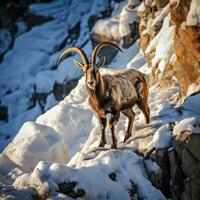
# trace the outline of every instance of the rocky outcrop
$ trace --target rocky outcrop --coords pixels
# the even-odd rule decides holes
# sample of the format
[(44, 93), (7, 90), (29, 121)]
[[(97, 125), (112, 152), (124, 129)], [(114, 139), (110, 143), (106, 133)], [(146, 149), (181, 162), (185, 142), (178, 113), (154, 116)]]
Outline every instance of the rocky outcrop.
[(155, 0), (157, 1), (143, 1), (138, 11), (138, 15), (141, 19), (140, 26), (139, 26), (141, 42), (141, 47), (148, 61), (149, 67), (152, 67), (152, 73), (155, 79), (161, 81), (164, 85), (172, 83), (173, 75), (177, 78), (181, 88), (180, 93), (180, 97), (185, 97), (191, 84), (200, 84), (200, 78), (199, 63), (200, 59), (199, 46), (200, 31), (198, 15), (199, 15), (199, 2), (194, 0), (185, 1), (187, 0), (173, 1), (164, 0), (166, 1)]
[[(122, 48), (127, 48), (131, 46), (139, 37), (139, 23), (138, 19), (136, 15), (137, 10), (136, 6), (137, 6), (136, 2), (134, 1), (129, 0), (127, 4), (117, 11), (114, 12), (114, 16), (113, 17), (97, 21), (94, 26), (92, 30), (91, 37), (92, 44), (94, 48), (98, 43), (105, 41), (110, 41), (117, 45), (122, 44)], [(116, 56), (117, 52), (115, 49), (107, 48), (105, 48), (100, 52), (99, 57), (105, 56), (106, 54), (106, 64), (109, 64), (113, 59)], [(116, 4), (116, 6), (120, 7), (120, 4)]]
[(188, 24), (187, 19), (189, 15), (191, 4), (192, 1), (181, 0), (178, 4), (174, 5), (171, 5), (171, 13), (172, 21), (176, 26), (176, 30), (174, 38), (174, 50), (177, 58), (174, 64), (173, 70), (175, 75), (178, 79), (181, 86), (181, 95), (186, 95), (189, 85), (194, 84), (192, 83), (200, 84), (200, 32), (200, 28), (199, 24)]
[(159, 149), (154, 152), (151, 156), (151, 159), (157, 163), (161, 169), (160, 173), (150, 175), (150, 180), (154, 186), (160, 189), (165, 196), (174, 200), (198, 200), (200, 195), (200, 153), (199, 155), (200, 149), (200, 134), (196, 132), (192, 133), (186, 130), (181, 132), (173, 139), (171, 148)]
[(199, 199), (200, 193), (200, 153), (199, 155), (200, 149), (200, 137), (199, 133), (193, 133), (190, 137), (187, 132), (183, 132), (177, 136), (173, 142), (173, 144), (174, 150), (170, 153), (171, 155), (170, 164), (171, 162), (171, 175), (173, 184), (172, 187), (172, 196), (174, 200), (181, 198), (181, 199), (186, 200), (195, 200)]

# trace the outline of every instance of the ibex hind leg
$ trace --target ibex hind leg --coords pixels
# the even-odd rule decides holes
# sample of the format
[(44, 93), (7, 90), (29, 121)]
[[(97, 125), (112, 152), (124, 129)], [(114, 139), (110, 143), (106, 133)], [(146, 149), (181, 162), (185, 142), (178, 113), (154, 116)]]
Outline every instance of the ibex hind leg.
[(136, 103), (139, 108), (143, 113), (145, 117), (146, 123), (147, 125), (150, 121), (150, 110), (147, 103), (146, 103), (142, 100), (137, 101)]
[(128, 126), (125, 134), (124, 141), (122, 142), (124, 142), (130, 137), (131, 137), (132, 130), (133, 124), (135, 118), (135, 114), (133, 110), (131, 109), (127, 109), (129, 110), (126, 110), (122, 112), (128, 119)]

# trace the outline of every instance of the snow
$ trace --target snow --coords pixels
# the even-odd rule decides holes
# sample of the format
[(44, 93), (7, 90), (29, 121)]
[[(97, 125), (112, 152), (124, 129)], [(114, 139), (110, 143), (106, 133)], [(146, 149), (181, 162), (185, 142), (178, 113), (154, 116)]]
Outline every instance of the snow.
[(112, 17), (107, 19), (99, 20), (97, 22), (93, 28), (92, 31), (92, 33), (101, 34), (105, 35), (107, 38), (111, 38), (113, 40), (120, 41), (120, 39), (127, 35), (131, 32), (130, 28), (130, 24), (131, 24), (138, 21), (137, 16), (137, 11), (138, 7), (133, 8), (130, 8), (130, 4), (132, 7), (133, 5), (136, 6), (138, 5), (138, 1), (131, 1), (125, 4), (124, 2), (116, 5), (112, 13)]
[(175, 25), (170, 25), (170, 22), (171, 18), (169, 13), (164, 19), (164, 21), (161, 29), (157, 35), (155, 37), (150, 43), (145, 52), (146, 54), (150, 54), (154, 51), (155, 51), (155, 55), (152, 60), (152, 68), (156, 67), (158, 65), (155, 72), (156, 74), (160, 74), (159, 77), (161, 79), (165, 70), (166, 67), (174, 53), (173, 45), (174, 41), (175, 27)]
[(119, 32), (122, 39), (125, 35), (126, 36), (131, 33), (130, 27), (130, 23), (131, 24), (135, 21), (137, 21), (137, 10), (135, 9), (130, 9), (128, 6), (130, 5), (128, 4), (125, 6), (124, 6), (120, 14), (119, 23)]
[(182, 105), (183, 109), (191, 112), (197, 115), (198, 117), (200, 113), (200, 110), (198, 109), (200, 105), (200, 95), (199, 93), (195, 94), (195, 93), (187, 97)]
[(186, 19), (186, 25), (189, 26), (200, 26), (200, 1), (198, 0), (192, 0), (191, 3), (190, 7), (189, 12)]
[(173, 136), (174, 134), (175, 136), (179, 134), (184, 131), (189, 131), (191, 134), (194, 128), (194, 126), (197, 122), (197, 119), (194, 117), (191, 118), (187, 118), (182, 120), (177, 124), (176, 125), (174, 128), (173, 132)]
[[(34, 120), (42, 113), (42, 110), (37, 103), (33, 105), (32, 98), (35, 92), (44, 93), (49, 96), (47, 98), (49, 104), (44, 106), (48, 109), (56, 103), (52, 97), (53, 88), (54, 82), (61, 83), (74, 79), (80, 78), (82, 75), (82, 71), (74, 66), (71, 61), (77, 56), (65, 59), (55, 70), (56, 62), (61, 52), (64, 49), (73, 45), (78, 46), (82, 46), (88, 55), (91, 53), (91, 42), (88, 40), (90, 35), (87, 23), (91, 15), (99, 16), (101, 12), (105, 10), (108, 6), (109, 1), (105, 0), (95, 1), (91, 0), (86, 2), (84, 0), (78, 1), (74, 0), (70, 1), (66, 0), (55, 0), (48, 3), (36, 3), (30, 5), (29, 10), (31, 13), (52, 18), (52, 20), (38, 26), (35, 26), (27, 31), (23, 21), (18, 21), (17, 25), (19, 30), (14, 41), (13, 48), (5, 54), (3, 62), (0, 65), (0, 72), (1, 76), (0, 83), (0, 99), (1, 105), (8, 107), (8, 122), (0, 123), (0, 131), (5, 137), (9, 137), (9, 140), (4, 140), (0, 142), (0, 151), (2, 151), (8, 143), (15, 135), (21, 126), (25, 121)], [(10, 43), (11, 38), (7, 30), (1, 29), (0, 31), (1, 49), (2, 53), (6, 50)], [(68, 31), (75, 26), (80, 21), (80, 33), (76, 33), (80, 36), (68, 35)], [(59, 50), (62, 45), (63, 49)]]
[(162, 24), (163, 21), (168, 14), (169, 12), (169, 5), (168, 3), (157, 16), (154, 20), (151, 26), (152, 27), (156, 28), (156, 26), (160, 26), (158, 25)]
[(14, 162), (24, 170), (22, 171), (30, 172), (40, 160), (46, 160), (58, 162), (63, 162), (67, 159), (68, 155), (67, 147), (64, 143), (62, 138), (56, 131), (49, 127), (32, 122), (26, 122), (22, 127), (12, 142), (5, 148), (4, 153)]
[[(76, 181), (77, 183), (75, 190), (83, 187), (87, 195), (83, 198), (90, 199), (131, 199), (130, 196), (129, 191), (131, 188), (131, 181), (138, 186), (138, 197), (146, 199), (166, 199), (159, 190), (154, 188), (148, 179), (144, 167), (143, 159), (132, 152), (128, 151), (110, 150), (112, 151), (101, 152), (95, 159), (89, 160), (82, 160), (76, 164), (73, 168), (69, 165), (62, 165), (55, 163), (40, 162), (35, 168), (33, 172), (30, 174), (23, 175), (16, 179), (14, 185), (18, 187), (22, 184), (27, 183), (25, 184), (38, 180), (38, 181), (34, 183), (38, 189), (41, 193), (45, 193), (51, 190), (51, 193), (55, 193), (58, 188), (58, 184), (61, 183), (71, 181)], [(116, 181), (114, 181), (109, 178), (109, 174), (113, 172), (116, 173)], [(95, 178), (95, 184), (93, 183)], [(41, 182), (43, 183), (41, 186)]]
[(118, 20), (114, 18), (115, 19), (110, 18), (112, 19), (103, 19), (98, 21), (95, 25), (92, 30), (92, 32), (98, 34), (98, 33), (102, 33), (103, 32), (106, 37), (111, 38), (115, 40), (119, 40), (120, 38), (119, 29)]
[(138, 7), (138, 12), (140, 13), (141, 11), (141, 13), (145, 11), (145, 6), (143, 1)]
[(165, 148), (170, 146), (172, 137), (172, 133), (170, 129), (169, 128), (169, 124), (164, 124), (166, 125), (161, 126), (155, 133), (153, 137), (153, 139), (151, 143), (150, 142), (149, 146), (152, 146), (156, 148), (156, 149), (160, 149)]

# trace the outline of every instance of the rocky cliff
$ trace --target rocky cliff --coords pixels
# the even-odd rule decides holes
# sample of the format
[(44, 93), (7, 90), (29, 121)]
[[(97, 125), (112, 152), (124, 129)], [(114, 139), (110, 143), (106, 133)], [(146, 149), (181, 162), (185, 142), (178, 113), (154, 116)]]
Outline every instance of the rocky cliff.
[(141, 19), (140, 24), (140, 28), (141, 48), (145, 55), (152, 70), (154, 77), (162, 81), (172, 81), (173, 75), (177, 78), (180, 85), (180, 97), (186, 96), (191, 87), (197, 91), (198, 91), (200, 82), (199, 78), (200, 73), (199, 69), (200, 69), (199, 63), (200, 57), (199, 45), (200, 45), (199, 37), (200, 37), (199, 1), (193, 0), (181, 0), (179, 1), (159, 0), (153, 1), (143, 1), (140, 10), (138, 11), (138, 15)]

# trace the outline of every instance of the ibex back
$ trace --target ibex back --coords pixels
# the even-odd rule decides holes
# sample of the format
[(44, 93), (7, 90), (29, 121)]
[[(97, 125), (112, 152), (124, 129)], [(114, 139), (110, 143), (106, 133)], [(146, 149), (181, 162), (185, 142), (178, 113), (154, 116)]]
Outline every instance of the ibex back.
[(99, 120), (101, 132), (101, 139), (99, 145), (102, 148), (106, 143), (105, 131), (107, 122), (106, 118), (106, 114), (110, 113), (111, 115), (109, 122), (109, 126), (111, 131), (112, 137), (112, 143), (111, 148), (117, 148), (117, 140), (115, 136), (114, 130), (116, 122), (118, 121), (121, 113), (123, 113), (128, 119), (128, 126), (125, 134), (124, 143), (131, 135), (135, 114), (132, 108), (136, 104), (140, 108), (144, 115), (147, 123), (149, 123), (150, 119), (150, 114), (148, 106), (148, 88), (147, 79), (146, 75), (134, 69), (129, 69), (119, 70), (112, 74), (107, 74), (101, 75), (99, 70), (105, 63), (105, 56), (96, 64), (96, 59), (98, 54), (102, 47), (106, 46), (110, 46), (122, 51), (119, 47), (114, 44), (110, 42), (104, 42), (97, 45), (94, 49), (90, 63), (84, 51), (76, 47), (69, 48), (62, 53), (58, 61), (59, 62), (64, 59), (65, 56), (72, 52), (75, 52), (79, 54), (81, 58), (83, 63), (81, 63), (75, 60), (74, 63), (84, 71), (85, 77), (85, 82), (89, 98), (89, 103), (93, 109), (97, 114)]

